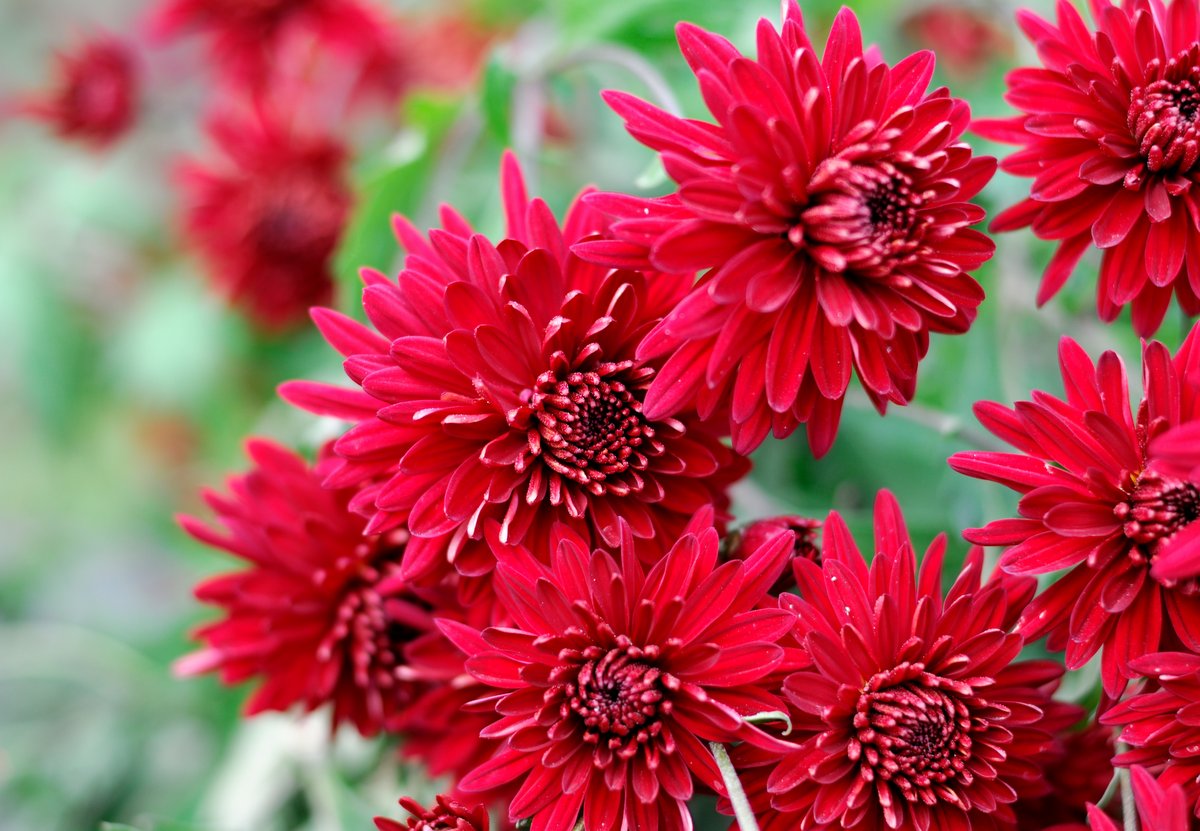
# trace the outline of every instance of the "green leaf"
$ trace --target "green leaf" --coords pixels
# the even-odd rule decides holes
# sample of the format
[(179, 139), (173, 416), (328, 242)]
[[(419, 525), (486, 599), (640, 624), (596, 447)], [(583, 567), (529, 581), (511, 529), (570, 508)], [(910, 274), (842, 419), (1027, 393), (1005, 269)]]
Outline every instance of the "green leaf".
[(517, 78), (511, 67), (506, 51), (502, 48), (493, 51), (489, 57), (483, 72), (480, 95), (481, 106), (486, 127), (491, 134), (503, 144), (510, 144), (511, 122), (511, 105)]

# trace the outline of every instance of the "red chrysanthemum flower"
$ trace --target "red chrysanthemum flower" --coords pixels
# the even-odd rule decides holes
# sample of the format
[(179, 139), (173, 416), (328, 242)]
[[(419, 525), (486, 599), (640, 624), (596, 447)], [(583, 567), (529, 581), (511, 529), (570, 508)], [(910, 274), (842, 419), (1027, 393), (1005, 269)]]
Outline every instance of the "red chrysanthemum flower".
[(855, 15), (847, 8), (838, 13), (821, 62), (805, 34), (798, 5), (788, 0), (781, 34), (763, 19), (758, 26), (758, 59), (743, 58), (728, 41), (689, 24), (678, 26), (679, 42), (718, 124), (680, 119), (623, 92), (605, 94), (634, 137), (660, 152), (666, 170), (679, 185), (678, 193), (657, 199), (601, 194), (592, 203), (621, 219), (612, 229), (621, 240), (582, 245), (581, 255), (618, 266), (648, 261), (663, 271), (706, 271), (692, 291), (642, 343), (639, 357), (670, 356), (646, 397), (646, 413), (657, 418), (696, 405), (704, 418), (730, 418), (735, 449), (746, 454), (771, 432), (782, 438), (807, 421), (809, 443), (820, 456), (834, 439), (853, 368), (876, 407), (907, 403), (914, 392), (918, 360), (927, 352), (929, 332), (966, 332), (984, 293), (966, 273), (990, 258), (994, 245), (968, 226), (983, 220), (983, 209), (968, 203), (994, 173), (994, 159), (975, 157), (959, 137), (969, 123), (969, 107), (943, 89), (926, 94), (935, 58), (923, 51), (890, 68), (863, 46)]
[(1016, 831), (1064, 831), (1087, 828), (1087, 805), (1101, 801), (1114, 775), (1113, 759), (1115, 747), (1112, 731), (1093, 723), (1081, 729), (1074, 729), (1078, 711), (1058, 703), (1047, 716), (1063, 722), (1057, 726), (1045, 725), (1056, 732), (1054, 745), (1042, 755), (1043, 776), (1049, 788), (1048, 792), (1034, 796), (1020, 798), (1013, 806), (1017, 818)]
[(959, 2), (936, 0), (918, 7), (903, 18), (900, 25), (907, 38), (923, 48), (928, 48), (936, 54), (941, 68), (952, 78), (975, 78), (998, 60), (1006, 60), (1011, 57), (1013, 44), (1006, 27), (996, 19), (994, 8)]
[(383, 817), (375, 817), (375, 824), (379, 831), (489, 831), (489, 818), (486, 810), (482, 807), (468, 807), (445, 795), (438, 795), (434, 806), (427, 809), (411, 798), (405, 797), (399, 800), (400, 806), (412, 815), (405, 824)]
[(1180, 540), (1195, 539), (1188, 527), (1200, 517), (1200, 487), (1156, 471), (1146, 447), (1172, 426), (1200, 421), (1200, 387), (1182, 381), (1200, 366), (1200, 327), (1194, 328), (1173, 360), (1163, 344), (1152, 341), (1143, 347), (1143, 401), (1132, 416), (1124, 364), (1114, 352), (1103, 353), (1097, 367), (1075, 342), (1065, 337), (1060, 344), (1060, 364), (1066, 390), (1066, 401), (1040, 391), (1011, 409), (992, 402), (977, 403), (975, 413), (984, 426), (1020, 452), (963, 452), (950, 457), (950, 466), (966, 475), (998, 482), (1022, 494), (1018, 518), (998, 520), (964, 535), (980, 545), (1010, 546), (1000, 562), (1012, 574), (1042, 574), (1071, 569), (1045, 589), (1023, 614), (1020, 627), (1027, 640), (1050, 634), (1050, 648), (1066, 650), (1067, 668), (1078, 669), (1101, 649), (1104, 689), (1115, 698), (1136, 673), (1129, 669), (1131, 659), (1178, 643), (1200, 652), (1200, 581), (1158, 578), (1152, 566)]
[(1159, 781), (1166, 786), (1180, 785), (1187, 795), (1188, 803), (1200, 818), (1200, 656), (1183, 653), (1154, 653), (1137, 658), (1130, 664), (1134, 670), (1156, 681), (1159, 686), (1152, 691), (1141, 693), (1123, 701), (1103, 715), (1103, 724), (1124, 726), (1119, 739), (1134, 748), (1116, 756), (1114, 763), (1125, 766), (1140, 765), (1159, 774)]
[(14, 112), (46, 122), (60, 137), (78, 140), (99, 148), (110, 144), (129, 130), (137, 115), (140, 81), (136, 57), (128, 45), (116, 37), (101, 35), (87, 40), (71, 51), (57, 54), (57, 77), (52, 87), (43, 93), (26, 96), (15, 103)]
[(342, 74), (351, 69), (357, 74), (356, 87), (394, 95), (403, 81), (397, 37), (381, 10), (361, 0), (166, 0), (151, 13), (149, 29), (156, 38), (173, 38), (185, 33), (202, 32), (210, 38), (213, 67), (236, 84), (259, 94), (271, 86), (279, 72), (289, 74), (298, 62), (326, 57), (332, 60), (328, 70)]
[(1186, 313), (1200, 315), (1200, 201), (1191, 189), (1200, 157), (1200, 21), (1196, 0), (1175, 0), (1168, 5), (1144, 0), (1127, 0), (1119, 5), (1103, 0), (1090, 2), (1099, 30), (1092, 33), (1071, 3), (1058, 0), (1058, 27), (1028, 11), (1018, 11), (1018, 23), (1036, 47), (1044, 67), (1018, 69), (1009, 74), (1007, 100), (1025, 113), (1015, 118), (977, 121), (973, 129), (990, 139), (1024, 146), (1002, 163), (1002, 168), (1016, 175), (1035, 177), (1029, 198), (998, 215), (990, 227), (997, 232), (1031, 226), (1038, 237), (1060, 244), (1044, 275), (1037, 299), (1041, 305), (1059, 291), (1092, 243), (1104, 250), (1097, 292), (1098, 314), (1104, 321), (1114, 320), (1124, 305), (1131, 304), (1134, 329), (1144, 337), (1153, 334), (1163, 320), (1173, 289)]
[[(1131, 787), (1142, 831), (1196, 831), (1198, 824), (1190, 819), (1188, 801), (1182, 789), (1177, 786), (1164, 786), (1161, 781), (1157, 781), (1142, 767), (1133, 767), (1131, 775)], [(1092, 831), (1122, 831), (1122, 827), (1093, 804), (1088, 811)]]
[[(725, 542), (729, 558), (742, 559), (746, 553), (754, 551), (768, 538), (785, 529), (794, 533), (792, 558), (809, 560), (821, 564), (820, 544), (818, 538), (821, 526), (821, 520), (793, 515), (783, 515), (755, 521), (729, 535)], [(792, 589), (796, 585), (793, 567), (788, 566), (770, 591), (774, 595)]]
[(178, 178), (184, 204), (186, 237), (205, 259), (211, 281), (230, 302), (245, 310), (258, 324), (273, 330), (302, 322), (311, 306), (329, 301), (333, 287), (331, 259), (348, 217), (352, 199), (345, 177), (346, 150), (336, 139), (301, 128), (270, 107), (262, 106), (246, 112), (223, 111), (209, 122), (208, 131), (223, 155), (218, 159), (188, 161), (181, 166)]
[(449, 609), (454, 592), (412, 588), (398, 573), (406, 534), (401, 528), (383, 536), (363, 536), (364, 520), (347, 508), (353, 492), (322, 488), (320, 475), (293, 452), (259, 439), (247, 445), (254, 469), (229, 481), (230, 496), (204, 493), (223, 530), (190, 517), (180, 518), (184, 529), (199, 541), (227, 552), (248, 563), (244, 569), (207, 580), (195, 589), (198, 599), (222, 607), (226, 617), (198, 628), (194, 636), (206, 646), (177, 663), (177, 672), (188, 675), (217, 670), (227, 685), (258, 677), (258, 687), (247, 703), (247, 713), (332, 704), (334, 725), (349, 721), (364, 735), (395, 729), (409, 704), (430, 686), (424, 679), (441, 679), (445, 664), (462, 665), (433, 624), (432, 609)]
[(824, 524), (823, 566), (797, 559), (800, 598), (784, 594), (781, 605), (798, 613), (797, 627), (813, 665), (786, 678), (783, 691), (799, 714), (790, 737), (802, 746), (781, 760), (767, 781), (775, 810), (799, 814), (798, 827), (858, 829), (968, 829), (1013, 827), (1013, 801), (1047, 791), (1042, 769), (1053, 745), (1051, 733), (1063, 723), (1054, 709), (1068, 708), (1068, 722), (1079, 718), (1081, 710), (1051, 701), (1064, 668), (1053, 661), (1015, 661), (1024, 640), (1010, 629), (1036, 588), (1034, 580), (1000, 575), (982, 583), (982, 550), (974, 548), (944, 600), (941, 585), (945, 537), (939, 536), (924, 555), (919, 573), (908, 533), (895, 498), (883, 490), (875, 503), (875, 554), (869, 569), (840, 516), (832, 512)]
[(442, 630), (468, 655), (467, 670), (499, 693), (479, 701), (500, 715), (482, 735), (506, 739), (501, 751), (459, 783), (467, 792), (521, 779), (523, 784), (508, 808), (512, 821), (531, 817), (533, 831), (570, 831), (581, 812), (585, 831), (679, 829), (691, 828), (686, 802), (694, 792), (693, 778), (721, 793), (723, 781), (707, 742), (745, 741), (778, 752), (788, 746), (745, 722), (743, 716), (782, 708), (782, 703), (758, 684), (784, 657), (775, 642), (793, 627), (793, 614), (778, 608), (755, 609), (785, 565), (792, 545), (791, 533), (780, 532), (744, 560), (718, 564), (718, 538), (710, 508), (698, 513), (666, 556), (646, 575), (626, 525), (618, 564), (604, 549), (589, 553), (587, 541), (562, 527), (549, 569), (523, 549), (500, 550), (495, 578), (497, 593), (515, 626), (477, 631), (445, 621)]
[(495, 562), (482, 539), (486, 524), (496, 522), (501, 543), (524, 541), (541, 556), (552, 525), (562, 521), (593, 542), (619, 543), (618, 517), (641, 539), (672, 540), (697, 508), (712, 503), (722, 510), (728, 503), (724, 490), (749, 467), (694, 417), (648, 419), (642, 412), (644, 394), (658, 367), (635, 359), (636, 344), (688, 289), (685, 277), (611, 269), (584, 262), (569, 252), (569, 244), (604, 230), (606, 224), (596, 212), (577, 201), (561, 231), (544, 202), (527, 198), (515, 158), (505, 156), (502, 181), (509, 237), (495, 246), (447, 207), (442, 228), (430, 232), (428, 241), (401, 218), (396, 227), (409, 256), (397, 282), (367, 271), (364, 305), (375, 331), (328, 309), (314, 315), (330, 343), (347, 357), (346, 372), (363, 390), (296, 381), (282, 387), (284, 398), (310, 411), (357, 422), (334, 446), (342, 461), (327, 484), (365, 486), (353, 506), (372, 518), (368, 530), (378, 533), (405, 521), (415, 537), (404, 564), (409, 575), (440, 573), (449, 557), (464, 575), (485, 574)]
[[(1151, 446), (1150, 451), (1155, 469), (1164, 476), (1175, 481), (1186, 482), (1196, 491), (1200, 493), (1200, 422), (1179, 426), (1158, 437)], [(1200, 577), (1200, 523), (1192, 523), (1178, 532), (1156, 558), (1152, 572), (1155, 579), (1180, 581)], [(1183, 380), (1194, 387), (1200, 385), (1200, 377)]]

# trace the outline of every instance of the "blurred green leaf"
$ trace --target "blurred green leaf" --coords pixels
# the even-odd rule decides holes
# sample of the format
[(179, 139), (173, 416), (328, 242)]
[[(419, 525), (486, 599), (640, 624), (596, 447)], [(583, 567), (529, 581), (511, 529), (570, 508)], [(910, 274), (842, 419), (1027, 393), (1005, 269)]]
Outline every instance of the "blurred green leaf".
[(485, 124), (490, 133), (503, 144), (509, 143), (511, 130), (510, 115), (513, 96), (517, 81), (516, 75), (511, 68), (504, 49), (497, 49), (492, 52), (484, 68), (481, 85), (480, 98)]

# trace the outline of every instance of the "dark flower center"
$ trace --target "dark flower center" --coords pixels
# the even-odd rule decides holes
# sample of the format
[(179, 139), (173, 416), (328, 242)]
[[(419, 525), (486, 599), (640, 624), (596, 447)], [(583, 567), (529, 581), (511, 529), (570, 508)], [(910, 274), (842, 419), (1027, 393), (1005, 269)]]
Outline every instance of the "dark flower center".
[(64, 92), (63, 109), (74, 117), (79, 123), (90, 125), (101, 125), (122, 117), (128, 108), (129, 68), (114, 57), (110, 61), (88, 63), (79, 67)]
[(343, 199), (331, 183), (314, 176), (300, 176), (288, 180), (271, 182), (260, 195), (253, 224), (253, 238), (262, 254), (268, 257), (291, 259), (324, 259), (336, 243), (344, 220)]
[(671, 678), (651, 662), (660, 655), (657, 647), (650, 646), (643, 649), (626, 643), (607, 649), (592, 645), (581, 653), (585, 661), (579, 668), (574, 682), (567, 685), (567, 707), (583, 720), (584, 740), (594, 744), (602, 744), (622, 758), (628, 758), (636, 754), (639, 748), (659, 736), (663, 728), (661, 717), (671, 712), (670, 690)]
[[(1185, 526), (1200, 519), (1200, 490), (1195, 483), (1167, 478), (1152, 470), (1146, 470), (1138, 478), (1137, 483), (1128, 501), (1116, 504), (1114, 514), (1122, 523), (1125, 536), (1142, 548), (1132, 549), (1131, 556), (1139, 560), (1151, 561), (1160, 543), (1169, 539)], [(1200, 589), (1200, 581), (1191, 580), (1187, 583)]]
[[(1185, 174), (1192, 170), (1200, 156), (1200, 133), (1195, 119), (1200, 111), (1200, 45), (1194, 45), (1163, 65), (1157, 58), (1146, 66), (1146, 76), (1159, 78), (1143, 87), (1135, 87), (1131, 92), (1127, 123), (1146, 168), (1151, 172)], [(1136, 169), (1127, 175), (1124, 186), (1135, 188), (1141, 185), (1143, 171)]]
[(804, 248), (827, 272), (850, 272), (870, 277), (884, 277), (914, 256), (923, 243), (925, 226), (931, 221), (920, 213), (927, 196), (915, 190), (912, 178), (888, 162), (865, 165), (834, 157), (823, 163), (814, 175), (809, 190), (811, 200), (788, 236), (793, 245)]
[(868, 781), (891, 782), (907, 801), (932, 805), (954, 793), (941, 785), (956, 780), (968, 784), (973, 777), (966, 765), (972, 754), (972, 718), (968, 702), (971, 692), (964, 684), (924, 672), (922, 664), (903, 664), (895, 669), (877, 674), (865, 686), (859, 698), (853, 722), (855, 733), (847, 749), (850, 759), (860, 763), (860, 775)]
[(627, 385), (626, 380), (633, 361), (601, 363), (589, 371), (556, 372), (551, 370), (540, 375), (529, 401), (535, 420), (529, 432), (529, 443), (553, 471), (583, 486), (596, 495), (609, 491), (624, 493), (642, 488), (642, 480), (636, 476), (620, 476), (630, 471), (642, 471), (648, 466), (649, 457), (662, 453), (663, 445), (655, 437), (655, 428), (643, 417), (641, 401)]

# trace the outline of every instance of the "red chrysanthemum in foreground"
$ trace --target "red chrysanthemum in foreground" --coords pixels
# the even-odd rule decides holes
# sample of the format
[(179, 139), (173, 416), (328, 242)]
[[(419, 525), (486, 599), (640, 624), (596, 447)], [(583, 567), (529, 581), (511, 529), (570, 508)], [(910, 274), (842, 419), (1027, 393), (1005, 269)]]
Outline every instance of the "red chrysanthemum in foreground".
[(989, 138), (1023, 147), (1002, 162), (1002, 168), (1016, 175), (1034, 177), (1030, 197), (996, 217), (990, 228), (998, 232), (1030, 226), (1038, 237), (1058, 241), (1059, 247), (1044, 274), (1037, 300), (1041, 305), (1059, 291), (1092, 243), (1104, 250), (1097, 292), (1098, 314), (1104, 321), (1114, 320), (1125, 305), (1131, 303), (1134, 329), (1145, 337), (1156, 332), (1174, 293), (1187, 314), (1200, 314), (1200, 202), (1191, 187), (1200, 171), (1200, 18), (1196, 0), (1173, 0), (1170, 5), (1144, 0), (1129, 0), (1119, 5), (1103, 0), (1091, 2), (1099, 31), (1091, 32), (1073, 5), (1058, 0), (1058, 27), (1025, 10), (1017, 12), (1018, 23), (1037, 48), (1043, 67), (1017, 69), (1009, 74), (1007, 100), (1024, 113), (1014, 118), (976, 121), (973, 129)]
[(721, 793), (723, 781), (707, 742), (743, 741), (778, 752), (788, 746), (743, 721), (743, 716), (783, 707), (759, 682), (784, 658), (775, 642), (793, 627), (793, 614), (778, 608), (755, 609), (784, 567), (792, 545), (791, 533), (780, 532), (743, 560), (718, 564), (718, 537), (710, 508), (699, 512), (669, 552), (646, 574), (626, 526), (618, 562), (603, 549), (589, 553), (587, 541), (561, 528), (550, 569), (521, 549), (501, 550), (495, 576), (497, 595), (515, 623), (512, 628), (471, 629), (444, 621), (442, 630), (468, 655), (467, 670), (499, 692), (479, 702), (499, 715), (483, 736), (505, 738), (503, 749), (459, 784), (465, 790), (488, 788), (519, 779), (523, 784), (508, 808), (512, 821), (531, 817), (533, 831), (571, 831), (581, 812), (585, 831), (679, 829), (691, 828), (686, 802), (694, 792), (693, 778)]
[[(636, 344), (687, 290), (687, 277), (611, 269), (587, 263), (570, 253), (569, 244), (603, 231), (607, 224), (594, 210), (576, 202), (561, 230), (544, 202), (527, 198), (515, 159), (505, 156), (502, 182), (509, 237), (495, 246), (450, 209), (443, 209), (443, 228), (430, 231), (428, 241), (401, 218), (396, 227), (409, 256), (396, 282), (366, 271), (363, 304), (374, 330), (328, 309), (314, 315), (328, 341), (346, 357), (346, 372), (363, 390), (296, 381), (282, 387), (284, 398), (310, 411), (357, 422), (334, 446), (342, 460), (326, 484), (364, 486), (353, 507), (370, 517), (373, 533), (406, 522), (414, 536), (406, 560), (406, 574), (422, 575), (444, 571), (448, 557), (464, 575), (486, 574), (495, 560), (482, 540), (486, 525), (496, 523), (500, 542), (513, 545), (525, 539), (538, 556), (545, 556), (551, 525), (562, 521), (593, 542), (619, 543), (618, 518), (626, 521), (638, 539), (673, 540), (695, 510), (712, 503), (721, 511), (728, 503), (724, 489), (748, 467), (694, 417), (648, 419), (641, 409), (658, 366), (635, 359)], [(653, 542), (639, 548), (654, 559)]]
[(375, 823), (378, 831), (489, 831), (489, 818), (486, 810), (482, 807), (468, 807), (445, 795), (438, 795), (434, 806), (427, 809), (411, 798), (406, 797), (399, 800), (400, 806), (412, 815), (405, 824), (383, 817), (375, 817)]
[[(1142, 831), (1195, 831), (1197, 824), (1191, 820), (1188, 803), (1182, 789), (1177, 786), (1165, 787), (1160, 781), (1156, 781), (1144, 768), (1134, 767), (1131, 774), (1131, 787)], [(1093, 804), (1088, 811), (1092, 831), (1122, 831), (1122, 827)]]
[(1018, 518), (998, 520), (964, 535), (980, 545), (1008, 545), (1000, 565), (1012, 574), (1043, 574), (1072, 569), (1047, 587), (1022, 615), (1021, 630), (1030, 641), (1050, 633), (1050, 648), (1065, 651), (1067, 668), (1078, 669), (1101, 649), (1104, 689), (1114, 698), (1136, 674), (1129, 662), (1147, 653), (1179, 645), (1200, 652), (1200, 581), (1159, 578), (1152, 567), (1178, 543), (1196, 539), (1189, 527), (1200, 518), (1200, 486), (1158, 472), (1146, 447), (1172, 426), (1200, 421), (1200, 387), (1183, 381), (1200, 367), (1200, 327), (1194, 328), (1173, 360), (1164, 344), (1152, 341), (1143, 347), (1143, 401), (1132, 415), (1124, 364), (1114, 352), (1104, 352), (1097, 365), (1068, 337), (1060, 343), (1060, 364), (1066, 390), (1066, 401), (1040, 391), (1011, 409), (990, 401), (977, 404), (974, 412), (985, 427), (1020, 452), (966, 452), (953, 455), (949, 465), (966, 475), (998, 482), (1022, 494)]
[(364, 736), (395, 728), (413, 699), (429, 687), (424, 678), (439, 678), (446, 661), (462, 666), (433, 624), (431, 610), (452, 600), (453, 593), (413, 589), (398, 574), (406, 533), (399, 529), (384, 536), (363, 536), (364, 520), (347, 508), (353, 492), (323, 488), (320, 475), (292, 452), (258, 439), (247, 446), (255, 468), (229, 480), (229, 497), (207, 491), (204, 496), (223, 529), (187, 516), (180, 519), (185, 530), (198, 540), (247, 562), (244, 569), (206, 580), (196, 588), (197, 599), (223, 608), (226, 617), (198, 628), (194, 636), (206, 646), (177, 663), (177, 672), (187, 675), (216, 670), (227, 685), (258, 678), (260, 683), (245, 707), (248, 714), (300, 706), (310, 710), (331, 702), (334, 723), (351, 722)]
[(860, 829), (934, 829), (1011, 828), (1015, 820), (1012, 802), (1048, 791), (1042, 770), (1053, 746), (1052, 732), (1082, 716), (1082, 710), (1051, 700), (1064, 668), (1052, 661), (1016, 661), (1024, 640), (1010, 629), (1036, 588), (1034, 580), (998, 575), (982, 583), (983, 551), (974, 548), (944, 600), (941, 585), (945, 537), (938, 537), (924, 555), (919, 571), (898, 504), (883, 490), (875, 503), (875, 554), (869, 569), (838, 513), (831, 513), (824, 526), (822, 565), (796, 560), (799, 598), (784, 594), (781, 604), (797, 612), (797, 629), (813, 665), (787, 677), (783, 692), (798, 712), (790, 738), (803, 744), (779, 762), (767, 782), (775, 810), (802, 814), (792, 827)]
[(648, 261), (661, 271), (705, 272), (692, 291), (641, 344), (639, 357), (669, 357), (646, 397), (646, 413), (657, 418), (695, 405), (704, 418), (730, 419), (735, 449), (746, 454), (772, 432), (781, 439), (805, 421), (813, 452), (823, 455), (834, 439), (853, 368), (876, 407), (906, 403), (914, 393), (918, 361), (927, 352), (929, 332), (966, 332), (984, 293), (966, 273), (990, 258), (994, 244), (968, 226), (983, 220), (984, 211), (967, 201), (983, 187), (996, 169), (993, 158), (975, 158), (959, 138), (969, 123), (969, 107), (943, 89), (925, 94), (935, 64), (931, 52), (917, 53), (890, 68), (863, 46), (855, 14), (844, 8), (837, 17), (821, 62), (804, 32), (799, 6), (788, 1), (781, 35), (764, 19), (758, 26), (758, 60), (743, 57), (728, 41), (689, 24), (678, 27), (679, 42), (717, 124), (678, 118), (622, 92), (605, 94), (633, 136), (659, 152), (668, 173), (679, 185), (678, 193), (654, 200), (604, 193), (592, 203), (621, 219), (612, 228), (620, 240), (582, 245), (581, 255), (618, 266)]
[(210, 37), (213, 68), (240, 86), (246, 86), (254, 93), (264, 92), (276, 79), (277, 73), (291, 75), (302, 61), (329, 58), (328, 72), (343, 74), (352, 69), (357, 87), (394, 95), (402, 81), (398, 40), (383, 12), (363, 0), (164, 0), (150, 17), (150, 30), (157, 38), (173, 38), (185, 33), (200, 32)]
[[(1195, 491), (1200, 492), (1200, 422), (1179, 426), (1158, 437), (1151, 446), (1150, 451), (1155, 469), (1161, 474), (1176, 481), (1187, 482)], [(1152, 571), (1155, 578), (1161, 580), (1185, 580), (1200, 577), (1200, 521), (1189, 525), (1174, 536), (1169, 547), (1159, 552)], [(1200, 387), (1200, 377), (1183, 379), (1183, 383)]]
[(1187, 796), (1188, 804), (1200, 818), (1200, 656), (1183, 653), (1152, 653), (1138, 658), (1130, 663), (1134, 670), (1158, 682), (1158, 688), (1134, 696), (1118, 704), (1102, 716), (1103, 723), (1124, 726), (1119, 740), (1134, 747), (1115, 757), (1115, 764), (1128, 766), (1139, 765), (1159, 773), (1159, 781), (1166, 786), (1181, 785)]
[(71, 51), (57, 55), (57, 76), (52, 87), (44, 92), (27, 96), (16, 101), (15, 112), (46, 122), (60, 137), (78, 140), (97, 147), (104, 147), (126, 133), (132, 125), (137, 115), (140, 81), (136, 57), (130, 47), (118, 38), (102, 35), (87, 40)]
[(186, 237), (205, 259), (209, 275), (219, 292), (267, 329), (280, 329), (304, 321), (311, 306), (329, 301), (333, 287), (331, 259), (348, 217), (352, 199), (346, 180), (346, 152), (338, 140), (292, 123), (277, 110), (263, 105), (250, 111), (224, 111), (209, 121), (208, 130), (222, 154), (218, 158), (188, 161), (181, 166), (178, 179), (184, 205)]

